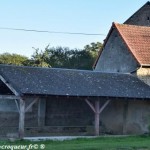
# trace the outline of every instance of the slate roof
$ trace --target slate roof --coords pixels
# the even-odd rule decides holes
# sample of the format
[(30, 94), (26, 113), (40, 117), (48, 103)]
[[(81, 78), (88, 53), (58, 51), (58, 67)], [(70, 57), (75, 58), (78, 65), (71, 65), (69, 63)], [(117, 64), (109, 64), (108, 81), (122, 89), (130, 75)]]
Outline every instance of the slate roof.
[[(150, 12), (149, 9), (150, 9), (150, 1), (148, 1), (139, 9), (131, 16), (124, 23), (124, 24), (134, 24), (134, 25), (137, 25), (137, 24), (135, 24), (135, 22), (137, 23), (137, 21), (132, 20), (133, 18), (138, 15), (138, 13), (139, 13), (143, 11), (144, 13), (146, 12), (147, 15), (147, 18), (149, 16), (149, 13)], [(142, 24), (142, 22), (139, 24), (145, 26), (144, 23)], [(143, 19), (146, 19), (146, 18), (143, 18)], [(140, 18), (141, 19), (141, 18)], [(144, 22), (144, 21), (143, 21)]]
[[(103, 45), (103, 47), (104, 47), (109, 39), (110, 36), (114, 28), (115, 28), (128, 48), (128, 49), (133, 55), (133, 56), (137, 61), (140, 65), (145, 66), (150, 66), (150, 27), (140, 26), (131, 25), (123, 24), (113, 23), (111, 28), (109, 32)], [(94, 65), (94, 67), (95, 67), (97, 63), (99, 58), (100, 58), (101, 53), (99, 53), (99, 55)]]
[(135, 77), (129, 74), (108, 73), (104, 73), (92, 71), (64, 69), (41, 68), (35, 67), (26, 67), (6, 65), (0, 65), (0, 75), (10, 84), (21, 94), (49, 95), (70, 96), (96, 96), (116, 97), (139, 98), (150, 98), (150, 87)]

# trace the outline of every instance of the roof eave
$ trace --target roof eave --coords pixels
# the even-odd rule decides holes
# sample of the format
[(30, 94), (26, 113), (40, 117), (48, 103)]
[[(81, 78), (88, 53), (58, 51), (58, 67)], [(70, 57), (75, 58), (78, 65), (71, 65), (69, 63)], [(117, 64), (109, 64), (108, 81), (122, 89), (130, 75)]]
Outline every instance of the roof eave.
[(141, 67), (150, 67), (150, 64), (141, 64)]

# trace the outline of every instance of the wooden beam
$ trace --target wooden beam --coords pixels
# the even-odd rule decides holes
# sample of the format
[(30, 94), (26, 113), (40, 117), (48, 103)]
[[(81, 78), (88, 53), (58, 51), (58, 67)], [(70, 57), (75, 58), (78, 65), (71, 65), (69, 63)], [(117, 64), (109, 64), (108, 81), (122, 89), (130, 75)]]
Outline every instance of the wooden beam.
[(99, 136), (99, 131), (100, 133), (99, 129), (100, 115), (104, 109), (105, 109), (108, 104), (109, 104), (110, 100), (108, 100), (104, 103), (102, 107), (100, 107), (100, 101), (99, 100), (95, 100), (95, 104), (93, 107), (93, 105), (89, 100), (85, 99), (86, 102), (90, 107), (93, 111), (95, 116), (95, 121), (94, 119), (95, 124), (94, 122), (95, 130), (95, 136)]
[(38, 101), (39, 98), (37, 98), (34, 100), (26, 107), (25, 112), (27, 112), (33, 105), (34, 104)]
[(129, 105), (129, 101), (124, 101), (123, 112), (123, 129), (122, 133), (125, 134), (126, 134), (127, 118), (128, 110)]
[(19, 120), (19, 138), (22, 139), (23, 139), (24, 135), (24, 131), (25, 119), (25, 100), (21, 99), (20, 100), (20, 107)]
[(5, 77), (4, 79), (0, 74), (0, 80), (15, 94), (15, 96), (18, 96), (14, 99), (18, 99), (19, 98), (20, 109), (18, 110), (20, 110), (19, 113), (19, 138), (22, 139), (23, 139), (24, 135), (24, 131), (25, 117), (25, 100), (21, 98), (21, 93), (19, 93), (6, 79), (5, 81)]
[(89, 100), (85, 99), (85, 101), (90, 107), (93, 111), (95, 114), (96, 111), (93, 105)]
[(45, 120), (46, 106), (46, 99), (42, 98), (44, 99), (40, 99), (38, 102), (38, 126), (40, 127), (45, 126)]
[(100, 108), (99, 104), (99, 100), (96, 100), (95, 103), (95, 136), (99, 136), (99, 113), (100, 115), (99, 111), (100, 110), (99, 106)]
[(0, 78), (3, 83), (13, 92), (16, 96), (20, 96), (19, 92), (16, 91), (10, 83), (8, 83), (0, 74)]
[(0, 99), (8, 99), (12, 100), (16, 99), (20, 99), (20, 97), (19, 96), (11, 95), (0, 95)]
[(20, 110), (19, 105), (17, 100), (15, 98), (15, 102), (19, 113), (20, 113)]
[(103, 111), (108, 104), (109, 104), (110, 100), (107, 100), (99, 110), (99, 114)]

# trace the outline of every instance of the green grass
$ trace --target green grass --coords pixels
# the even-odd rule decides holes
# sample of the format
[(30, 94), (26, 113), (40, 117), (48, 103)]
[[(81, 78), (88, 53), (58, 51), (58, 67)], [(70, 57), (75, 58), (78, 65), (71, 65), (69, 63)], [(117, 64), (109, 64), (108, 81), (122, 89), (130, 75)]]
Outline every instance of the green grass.
[[(58, 141), (42, 141), (38, 142), (24, 141), (26, 140), (20, 141), (11, 142), (9, 141), (0, 141), (0, 146), (3, 145), (25, 145), (30, 146), (28, 145), (34, 146), (35, 144), (39, 147), (43, 144), (45, 145), (45, 150), (150, 150), (150, 136), (133, 136), (131, 137), (102, 137), (90, 139), (78, 139), (74, 140)], [(36, 148), (32, 147), (33, 150)], [(37, 148), (39, 149), (41, 148)]]

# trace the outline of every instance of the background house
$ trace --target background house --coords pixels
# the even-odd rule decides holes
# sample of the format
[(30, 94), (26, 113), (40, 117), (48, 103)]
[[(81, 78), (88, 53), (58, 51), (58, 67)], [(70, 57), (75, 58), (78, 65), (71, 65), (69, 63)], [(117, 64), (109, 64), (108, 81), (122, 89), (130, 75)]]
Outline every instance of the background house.
[[(137, 77), (144, 82), (150, 86), (150, 44), (149, 46), (150, 40), (150, 19), (149, 21), (150, 15), (150, 2), (148, 2), (143, 6), (128, 19), (122, 24), (113, 23), (111, 28), (104, 42), (102, 50), (101, 50), (94, 66), (94, 70), (97, 71), (108, 73), (112, 72), (117, 73), (127, 73)], [(136, 100), (132, 102), (128, 100), (123, 105), (123, 100), (121, 99), (115, 104), (110, 106), (107, 110), (108, 112), (114, 114), (114, 120), (117, 120), (117, 124), (112, 121), (111, 123), (108, 121), (111, 119), (107, 114), (107, 112), (103, 112), (101, 116), (103, 124), (107, 125), (108, 122), (112, 125), (111, 131), (115, 131), (116, 126), (122, 121), (118, 114), (122, 114), (120, 115), (125, 117), (123, 133), (125, 134), (138, 133), (145, 133), (149, 131), (147, 129), (150, 124), (150, 109), (149, 111), (150, 105), (150, 101), (140, 101)], [(107, 126), (107, 130), (111, 129)], [(127, 80), (127, 82), (133, 82)], [(118, 105), (120, 107), (115, 107)], [(120, 125), (118, 128), (119, 129)]]
[(149, 45), (150, 41), (150, 27), (141, 26), (129, 25), (113, 23), (113, 24), (107, 37), (104, 43), (102, 51), (97, 60), (97, 62), (95, 68), (96, 71), (107, 72), (126, 73), (130, 73), (137, 76), (141, 79), (146, 83), (150, 85), (150, 49)]
[(94, 67), (96, 71), (109, 72), (114, 72), (131, 73), (135, 75), (141, 79), (146, 83), (150, 85), (150, 50), (149, 46), (150, 40), (150, 19), (149, 21), (150, 15), (150, 2), (148, 2), (143, 6), (128, 19), (126, 20), (124, 24), (120, 25), (114, 22), (104, 42), (102, 50), (101, 50), (99, 55), (94, 66)]
[(150, 26), (150, 2), (149, 1), (138, 10), (130, 17), (123, 23), (125, 24), (135, 25), (142, 26)]

